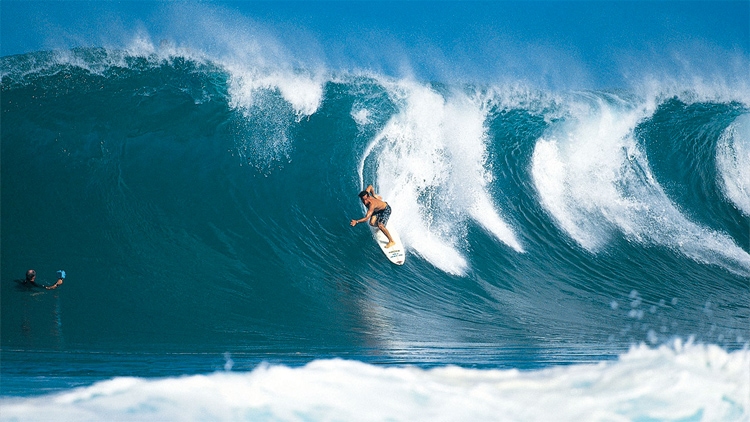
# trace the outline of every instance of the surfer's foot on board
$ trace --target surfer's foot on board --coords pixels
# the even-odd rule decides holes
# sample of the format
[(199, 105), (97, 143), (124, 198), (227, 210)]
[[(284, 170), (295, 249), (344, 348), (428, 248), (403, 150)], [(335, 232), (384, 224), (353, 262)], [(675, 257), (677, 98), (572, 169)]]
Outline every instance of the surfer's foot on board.
[(386, 244), (385, 248), (389, 248), (395, 245), (395, 241), (391, 241)]

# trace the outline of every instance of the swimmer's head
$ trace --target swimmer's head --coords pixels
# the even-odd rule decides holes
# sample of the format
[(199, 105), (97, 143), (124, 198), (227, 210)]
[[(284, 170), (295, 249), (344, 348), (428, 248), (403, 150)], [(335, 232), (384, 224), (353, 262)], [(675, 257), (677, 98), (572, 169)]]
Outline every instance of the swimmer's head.
[(29, 282), (34, 282), (36, 275), (36, 274), (35, 270), (31, 269), (27, 271), (26, 276), (26, 281)]

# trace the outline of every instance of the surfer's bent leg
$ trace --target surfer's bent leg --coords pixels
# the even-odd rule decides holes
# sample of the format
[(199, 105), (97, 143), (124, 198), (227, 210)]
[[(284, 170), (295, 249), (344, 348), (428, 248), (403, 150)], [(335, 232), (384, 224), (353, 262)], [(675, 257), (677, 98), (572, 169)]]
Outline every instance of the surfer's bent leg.
[(383, 223), (379, 222), (378, 223), (378, 228), (385, 234), (389, 241), (387, 245), (384, 247), (388, 248), (392, 247), (395, 243), (391, 236), (389, 232)]
[(386, 204), (386, 208), (379, 213), (378, 218), (378, 226), (381, 231), (385, 234), (389, 241), (389, 242), (386, 246), (387, 249), (395, 244), (392, 238), (385, 225), (387, 224), (389, 218), (392, 211), (390, 205)]

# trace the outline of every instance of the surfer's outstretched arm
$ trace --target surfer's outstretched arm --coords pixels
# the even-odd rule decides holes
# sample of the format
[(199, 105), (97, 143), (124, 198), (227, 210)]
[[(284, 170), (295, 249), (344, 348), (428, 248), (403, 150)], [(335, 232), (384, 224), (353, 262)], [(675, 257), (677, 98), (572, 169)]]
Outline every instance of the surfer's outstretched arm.
[(363, 218), (356, 220), (351, 220), (350, 224), (352, 227), (359, 223), (362, 223), (368, 221), (372, 216), (374, 212), (374, 206), (369, 206), (366, 214)]

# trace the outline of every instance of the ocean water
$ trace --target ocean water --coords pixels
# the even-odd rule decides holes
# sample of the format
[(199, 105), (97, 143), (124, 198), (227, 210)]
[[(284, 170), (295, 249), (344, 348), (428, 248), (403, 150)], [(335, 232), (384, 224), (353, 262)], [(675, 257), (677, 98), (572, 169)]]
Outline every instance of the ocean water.
[[(750, 27), (748, 3), (601, 2), (598, 13), (587, 3), (392, 3), (90, 3), (2, 2), (1, 125), (0, 420), (748, 420), (750, 416)], [(356, 193), (371, 183), (394, 209), (388, 226), (398, 230), (408, 252), (404, 266), (390, 265), (365, 229), (347, 224), (363, 215)], [(28, 268), (36, 268), (39, 282), (52, 285), (58, 268), (69, 274), (61, 288), (49, 292), (19, 283)]]

